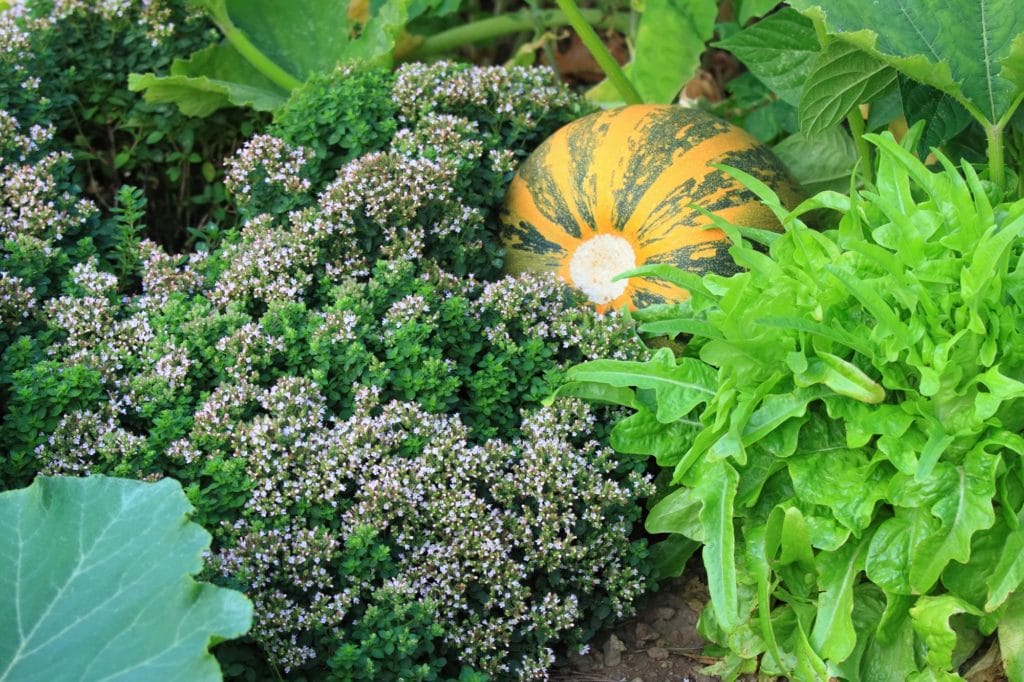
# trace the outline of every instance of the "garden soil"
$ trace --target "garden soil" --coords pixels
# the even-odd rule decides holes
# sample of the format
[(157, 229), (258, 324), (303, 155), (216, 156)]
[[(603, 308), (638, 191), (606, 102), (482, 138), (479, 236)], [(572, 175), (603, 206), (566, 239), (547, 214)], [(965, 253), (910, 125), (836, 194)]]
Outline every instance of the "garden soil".
[(666, 582), (661, 589), (647, 598), (634, 616), (617, 624), (597, 637), (588, 653), (563, 662), (551, 672), (551, 680), (558, 682), (708, 682), (718, 679), (701, 674), (701, 669), (716, 661), (701, 654), (706, 642), (697, 634), (696, 627), (700, 611), (709, 598), (706, 583), (701, 575), (686, 575)]

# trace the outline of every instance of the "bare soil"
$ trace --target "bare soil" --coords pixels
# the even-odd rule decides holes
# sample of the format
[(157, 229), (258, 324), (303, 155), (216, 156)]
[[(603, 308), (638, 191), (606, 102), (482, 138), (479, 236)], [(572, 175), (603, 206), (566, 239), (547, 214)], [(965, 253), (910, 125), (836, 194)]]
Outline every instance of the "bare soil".
[(679, 578), (668, 581), (656, 592), (647, 598), (634, 616), (621, 622), (597, 637), (588, 653), (565, 662), (551, 671), (551, 681), (563, 682), (712, 682), (718, 678), (702, 675), (701, 670), (715, 660), (701, 655), (706, 642), (697, 634), (696, 627), (700, 611), (709, 598), (706, 584), (701, 576), (685, 574)]

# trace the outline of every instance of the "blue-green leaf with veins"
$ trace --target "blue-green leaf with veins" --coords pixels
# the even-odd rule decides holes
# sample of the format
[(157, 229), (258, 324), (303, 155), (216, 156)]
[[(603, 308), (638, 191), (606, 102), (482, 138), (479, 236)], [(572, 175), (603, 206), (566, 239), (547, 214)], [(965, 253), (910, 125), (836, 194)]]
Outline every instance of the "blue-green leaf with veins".
[(178, 483), (170, 479), (149, 483), (97, 476), (86, 478), (37, 478), (29, 488), (0, 493), (0, 604), (0, 680), (6, 682), (94, 680), (221, 680), (220, 669), (207, 647), (222, 640), (243, 635), (251, 624), (252, 606), (241, 593), (192, 580), (202, 567), (202, 555), (209, 548), (210, 534), (187, 519), (192, 509)]

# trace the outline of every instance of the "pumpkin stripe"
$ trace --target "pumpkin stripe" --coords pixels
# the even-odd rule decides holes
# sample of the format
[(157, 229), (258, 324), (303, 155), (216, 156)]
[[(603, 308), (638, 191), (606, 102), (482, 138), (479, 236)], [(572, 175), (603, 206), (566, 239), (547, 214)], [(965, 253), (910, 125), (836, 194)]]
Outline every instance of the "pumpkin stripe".
[[(533, 188), (530, 195), (536, 208), (544, 218), (560, 227), (567, 233), (577, 239), (581, 237), (579, 222), (565, 198), (571, 194), (565, 184), (565, 169), (548, 164), (527, 164), (522, 167), (522, 179), (527, 186)], [(544, 150), (543, 155), (552, 155), (552, 150)], [(546, 143), (550, 147), (556, 146), (554, 142), (550, 144)], [(557, 171), (561, 177), (562, 181), (555, 175)], [(553, 154), (561, 154), (560, 150)]]
[(702, 111), (662, 105), (639, 105), (593, 114), (566, 125), (538, 147), (520, 167), (509, 188), (502, 216), (502, 239), (507, 251), (506, 272), (550, 271), (584, 291), (598, 310), (683, 300), (688, 296), (685, 290), (657, 279), (635, 278), (622, 282), (612, 282), (614, 275), (636, 264), (670, 263), (698, 273), (734, 274), (738, 269), (728, 253), (729, 239), (697, 207), (716, 213), (736, 224), (778, 229), (776, 218), (753, 194), (725, 172), (709, 167), (708, 163), (722, 163), (743, 170), (776, 189), (785, 205), (795, 205), (801, 193), (775, 155), (745, 132)]
[[(573, 198), (582, 231), (593, 232), (593, 226), (597, 224), (594, 205), (590, 198), (597, 196), (599, 184), (595, 168), (594, 150), (598, 148), (600, 139), (607, 127), (595, 119), (584, 125), (580, 125), (573, 135), (566, 136), (570, 169), (570, 180), (573, 186), (568, 195)], [(557, 168), (557, 163), (550, 163), (552, 168)], [(545, 154), (550, 157), (551, 151)]]
[[(624, 169), (622, 177), (608, 186), (619, 188), (612, 192), (614, 209), (611, 225), (616, 230), (634, 231), (636, 227), (629, 224), (631, 219), (641, 220), (646, 211), (639, 205), (645, 196), (662, 196), (665, 189), (670, 189), (673, 184), (671, 174), (666, 172), (677, 160), (681, 154), (686, 154), (688, 159), (700, 146), (706, 146), (713, 154), (713, 145), (702, 145), (688, 134), (689, 129), (700, 128), (700, 124), (688, 123), (687, 110), (679, 109), (677, 115), (662, 117), (645, 116), (638, 122), (626, 121), (634, 129), (622, 132), (628, 142), (620, 149), (616, 166)], [(664, 140), (668, 143), (641, 149), (644, 142), (649, 139)], [(658, 186), (668, 184), (668, 188)]]

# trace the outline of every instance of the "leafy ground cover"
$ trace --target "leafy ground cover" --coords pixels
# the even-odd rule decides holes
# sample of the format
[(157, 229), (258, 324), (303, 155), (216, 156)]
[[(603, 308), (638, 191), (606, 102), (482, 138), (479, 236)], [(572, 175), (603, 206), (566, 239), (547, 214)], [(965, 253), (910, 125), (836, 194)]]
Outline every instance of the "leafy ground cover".
[[(121, 529), (97, 564), (110, 585), (122, 585), (153, 535), (117, 523), (164, 523), (188, 537), (181, 565), (135, 590), (221, 600), (236, 617), (201, 628), (174, 663), (217, 677), (205, 650), (212, 640), (223, 674), (232, 679), (523, 679), (586, 669), (586, 661), (641, 650), (657, 676), (668, 628), (694, 626), (711, 645), (691, 660), (728, 680), (747, 673), (796, 679), (955, 679), (981, 652), (997, 652), (1009, 679), (1022, 679), (1020, 582), (1024, 369), (1020, 337), (1024, 27), (1012, 1), (907, 0), (893, 17), (845, 0), (646, 3), (641, 12), (617, 2), (498, 8), (471, 2), (298, 3), (236, 2), (0, 2), (0, 514), (19, 519), (0, 578), (20, 608), (0, 622), (0, 680), (51, 674), (28, 659), (54, 643), (20, 616), (49, 603), (57, 614), (74, 610), (35, 583), (25, 595), (22, 570), (51, 535), (106, 524)], [(671, 279), (693, 292), (687, 303), (601, 317), (552, 278), (504, 278), (496, 221), (507, 184), (519, 161), (558, 127), (604, 105), (674, 101), (693, 74), (728, 52), (732, 67), (708, 106), (772, 146), (813, 196), (792, 213), (769, 190), (736, 172), (780, 217), (780, 233), (724, 224), (740, 274), (695, 276), (658, 265), (627, 275)], [(555, 59), (567, 22), (609, 77), (583, 95), (546, 70), (515, 65)], [(621, 623), (657, 580), (679, 575), (683, 585), (707, 585), (706, 604), (651, 607), (641, 621)], [(613, 28), (630, 44), (624, 70), (605, 50)], [(623, 653), (605, 636), (580, 658), (593, 634), (617, 618)], [(103, 618), (145, 611), (113, 598), (96, 607)], [(296, 6), (318, 26), (347, 26), (346, 31), (303, 31)], [(53, 572), (92, 561), (65, 551)], [(118, 669), (132, 644), (98, 661)], [(473, 55), (478, 65), (416, 59)]]

